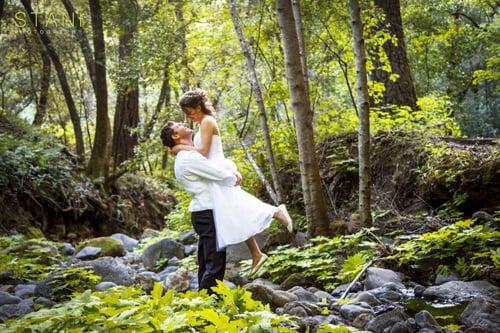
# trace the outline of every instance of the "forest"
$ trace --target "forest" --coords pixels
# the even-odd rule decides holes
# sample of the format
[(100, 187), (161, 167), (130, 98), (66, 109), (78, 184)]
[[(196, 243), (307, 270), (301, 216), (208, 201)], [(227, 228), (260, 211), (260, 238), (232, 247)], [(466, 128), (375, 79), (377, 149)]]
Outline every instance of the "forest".
[[(434, 332), (495, 333), (500, 326), (500, 4), (497, 0), (36, 0), (0, 0), (0, 332), (284, 332), (337, 333), (360, 332), (393, 333)], [(217, 142), (238, 169), (229, 173), (245, 192), (274, 207), (285, 203), (293, 224), (293, 233), (278, 223), (267, 224), (253, 238), (266, 256), (256, 262), (249, 242), (230, 244), (224, 256), (223, 277), (205, 289), (202, 257), (209, 251), (196, 223), (196, 196), (183, 179), (178, 167), (185, 156), (196, 156), (207, 164)], [(190, 141), (192, 131), (204, 139), (208, 122), (214, 126), (208, 156), (194, 137), (195, 153), (175, 150)], [(222, 219), (214, 196), (206, 203), (216, 229)], [(206, 94), (200, 105), (185, 104), (186, 96)], [(235, 195), (223, 204), (237, 212), (241, 204)], [(195, 185), (205, 184), (212, 192), (214, 180), (201, 177)], [(248, 220), (241, 209), (235, 225)], [(172, 120), (177, 127), (164, 138)], [(173, 149), (166, 147), (170, 139), (176, 142)], [(181, 133), (190, 134), (188, 141), (182, 141)]]

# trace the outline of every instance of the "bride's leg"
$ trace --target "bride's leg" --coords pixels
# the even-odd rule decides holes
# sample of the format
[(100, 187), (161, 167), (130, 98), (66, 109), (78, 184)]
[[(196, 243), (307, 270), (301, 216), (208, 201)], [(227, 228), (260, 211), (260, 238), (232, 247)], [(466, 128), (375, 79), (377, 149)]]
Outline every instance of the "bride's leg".
[(292, 220), (287, 211), (285, 205), (281, 205), (278, 207), (276, 207), (277, 209), (273, 216), (273, 218), (274, 218), (279, 221), (282, 225), (286, 227), (289, 232), (292, 233), (293, 231), (293, 224)]
[(263, 254), (260, 249), (258, 244), (254, 237), (248, 238), (245, 242), (247, 246), (248, 247), (252, 257), (252, 268), (256, 267), (255, 266), (259, 261), (263, 255)]

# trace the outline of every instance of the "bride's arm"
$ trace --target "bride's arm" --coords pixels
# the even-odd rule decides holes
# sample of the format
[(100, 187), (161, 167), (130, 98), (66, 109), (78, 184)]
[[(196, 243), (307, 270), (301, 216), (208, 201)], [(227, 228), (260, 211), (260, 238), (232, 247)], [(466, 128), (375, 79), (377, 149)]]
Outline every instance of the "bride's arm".
[(217, 124), (215, 118), (210, 116), (206, 116), (202, 121), (200, 125), (201, 146), (196, 148), (197, 151), (204, 156), (208, 156), (212, 142), (213, 135), (217, 133)]

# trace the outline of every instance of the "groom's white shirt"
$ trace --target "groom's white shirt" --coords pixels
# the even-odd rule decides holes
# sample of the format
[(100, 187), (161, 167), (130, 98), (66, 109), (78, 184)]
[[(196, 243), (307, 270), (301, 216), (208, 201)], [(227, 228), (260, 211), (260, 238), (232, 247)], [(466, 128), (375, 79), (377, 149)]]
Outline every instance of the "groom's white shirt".
[(235, 170), (232, 161), (226, 160), (231, 163), (224, 164), (216, 163), (209, 160), (196, 151), (179, 151), (176, 157), (174, 168), (175, 176), (183, 188), (193, 197), (189, 207), (190, 212), (213, 209), (213, 204), (209, 193), (208, 182), (215, 181), (227, 186), (234, 186), (236, 182)]

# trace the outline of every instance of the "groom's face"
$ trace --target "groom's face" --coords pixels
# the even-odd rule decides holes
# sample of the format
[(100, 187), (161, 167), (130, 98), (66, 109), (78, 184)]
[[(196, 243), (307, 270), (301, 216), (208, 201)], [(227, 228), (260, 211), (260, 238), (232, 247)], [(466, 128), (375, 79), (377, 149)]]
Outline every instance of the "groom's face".
[(173, 140), (177, 142), (179, 140), (191, 138), (192, 136), (193, 131), (183, 123), (174, 123), (173, 127), (172, 125), (171, 127), (173, 131), (172, 138)]

